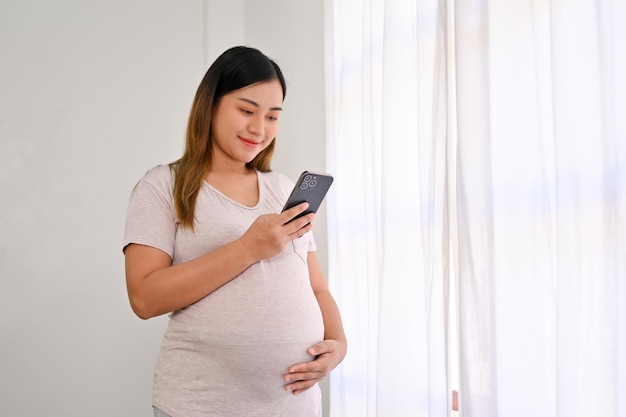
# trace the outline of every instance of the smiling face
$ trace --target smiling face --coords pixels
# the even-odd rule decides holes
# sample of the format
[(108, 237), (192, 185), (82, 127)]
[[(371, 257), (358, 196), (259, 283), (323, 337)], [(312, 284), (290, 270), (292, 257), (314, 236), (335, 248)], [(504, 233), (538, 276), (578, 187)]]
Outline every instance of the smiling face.
[(279, 126), (279, 117), (282, 109), (283, 93), (281, 85), (277, 79), (251, 85), (224, 95), (217, 105), (213, 115), (212, 137), (213, 143), (213, 167), (218, 164), (235, 165), (245, 164), (251, 161), (273, 141), (277, 134)]

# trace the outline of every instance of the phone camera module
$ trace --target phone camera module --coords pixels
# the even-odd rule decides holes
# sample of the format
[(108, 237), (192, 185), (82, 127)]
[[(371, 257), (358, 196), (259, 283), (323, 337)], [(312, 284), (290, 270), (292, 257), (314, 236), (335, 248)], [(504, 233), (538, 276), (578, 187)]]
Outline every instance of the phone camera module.
[(316, 186), (317, 180), (316, 182), (316, 177), (312, 175), (306, 175), (303, 179), (302, 183), (301, 183), (299, 188), (302, 190), (306, 190), (308, 188), (312, 188)]

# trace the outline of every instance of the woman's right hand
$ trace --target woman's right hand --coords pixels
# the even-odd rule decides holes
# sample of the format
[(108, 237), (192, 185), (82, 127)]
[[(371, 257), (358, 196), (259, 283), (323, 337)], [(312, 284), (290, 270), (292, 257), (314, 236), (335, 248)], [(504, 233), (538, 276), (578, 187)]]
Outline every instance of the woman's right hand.
[(312, 222), (315, 217), (315, 213), (310, 213), (297, 219), (290, 221), (309, 207), (308, 203), (304, 202), (285, 211), (279, 214), (270, 214), (259, 216), (248, 229), (239, 239), (240, 243), (248, 254), (254, 259), (258, 261), (270, 258), (280, 253), (286, 244), (302, 236), (313, 228)]

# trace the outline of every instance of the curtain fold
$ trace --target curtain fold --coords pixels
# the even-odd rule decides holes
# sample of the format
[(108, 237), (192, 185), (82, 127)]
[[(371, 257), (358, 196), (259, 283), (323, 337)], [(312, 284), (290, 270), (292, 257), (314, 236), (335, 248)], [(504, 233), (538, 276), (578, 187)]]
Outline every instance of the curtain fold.
[(624, 128), (624, 83), (615, 75), (623, 68), (626, 33), (615, 25), (624, 18), (624, 7), (609, 1), (518, 1), (456, 1), (456, 62), (458, 134), (458, 161), (457, 216), (459, 228), (459, 285), (461, 382), (461, 406), (464, 416), (622, 416), (626, 414), (619, 392), (625, 392), (623, 358), (625, 340), (624, 313), (624, 260), (626, 256), (624, 234)]
[(446, 171), (447, 52), (445, 38), (445, 3), (402, 0), (332, 1), (332, 41), (327, 59), (331, 69), (327, 75), (329, 90), (328, 170), (336, 176), (334, 193), (329, 196), (329, 250), (332, 255), (329, 264), (329, 280), (331, 288), (341, 306), (351, 352), (331, 378), (331, 416), (448, 416), (450, 406), (447, 371), (448, 271), (449, 260)]
[[(493, 295), (494, 271), (494, 242), (492, 218), (493, 191), (490, 182), (492, 177), (491, 158), (489, 75), (487, 41), (489, 33), (486, 2), (461, 2), (455, 4), (455, 69), (457, 136), (456, 198), (458, 247), (459, 362), (461, 367), (460, 379), (461, 407), (464, 415), (490, 415), (496, 407), (497, 390), (496, 375), (496, 364), (493, 360), (495, 331), (493, 320), (495, 310)], [(466, 410), (475, 410), (474, 414), (466, 414)]]
[[(344, 363), (331, 375), (331, 417), (449, 416), (455, 348), (459, 356), (460, 415), (466, 417), (626, 417), (626, 268), (626, 27), (626, 2), (615, 0), (327, 0), (327, 154), (328, 170), (336, 176), (334, 192), (329, 195), (329, 284), (341, 307), (350, 347)], [(458, 289), (452, 317), (448, 314), (451, 288)], [(450, 322), (458, 318), (458, 335)], [(450, 344), (451, 336), (458, 336), (458, 345)]]

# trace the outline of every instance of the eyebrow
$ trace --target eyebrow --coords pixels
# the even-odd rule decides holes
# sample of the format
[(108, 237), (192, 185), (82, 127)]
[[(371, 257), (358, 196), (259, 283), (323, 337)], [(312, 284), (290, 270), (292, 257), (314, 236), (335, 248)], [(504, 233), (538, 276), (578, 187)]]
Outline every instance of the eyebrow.
[[(259, 104), (252, 100), (245, 98), (238, 98), (238, 100), (243, 101), (256, 107), (260, 107)], [(281, 111), (283, 110), (282, 107), (273, 107), (269, 109), (275, 111)]]

